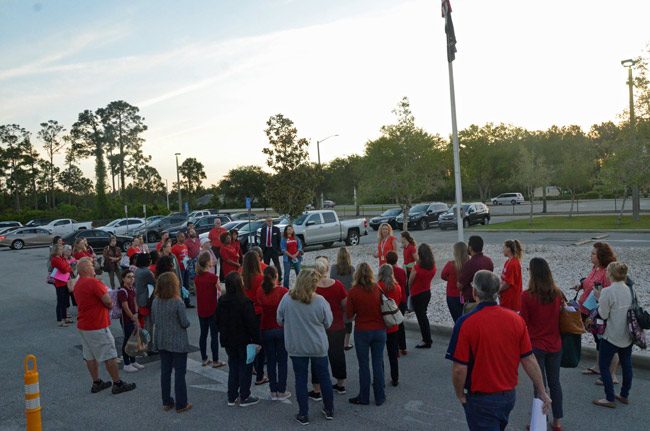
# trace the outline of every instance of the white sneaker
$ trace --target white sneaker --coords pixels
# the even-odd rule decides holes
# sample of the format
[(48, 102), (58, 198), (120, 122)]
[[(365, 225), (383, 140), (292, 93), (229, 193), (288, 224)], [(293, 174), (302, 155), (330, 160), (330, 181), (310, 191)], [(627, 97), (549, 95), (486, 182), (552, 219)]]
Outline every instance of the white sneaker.
[(136, 372), (139, 370), (134, 365), (130, 364), (131, 365), (126, 365), (123, 367), (123, 371), (130, 373)]
[(287, 392), (280, 393), (282, 392), (278, 392), (274, 400), (281, 401), (289, 399), (292, 395), (291, 392), (285, 391)]
[(130, 365), (132, 365), (139, 370), (141, 370), (145, 368), (144, 365), (141, 364), (136, 362), (134, 362)]

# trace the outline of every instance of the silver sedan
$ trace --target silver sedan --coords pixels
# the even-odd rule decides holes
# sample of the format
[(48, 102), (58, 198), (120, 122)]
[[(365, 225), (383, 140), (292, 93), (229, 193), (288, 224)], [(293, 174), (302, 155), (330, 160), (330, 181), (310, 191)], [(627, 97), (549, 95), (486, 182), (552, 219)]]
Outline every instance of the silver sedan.
[(48, 230), (37, 227), (28, 227), (24, 228), (20, 228), (8, 233), (0, 235), (0, 246), (7, 246), (13, 249), (19, 250), (27, 246), (42, 246), (51, 244), (53, 236)]

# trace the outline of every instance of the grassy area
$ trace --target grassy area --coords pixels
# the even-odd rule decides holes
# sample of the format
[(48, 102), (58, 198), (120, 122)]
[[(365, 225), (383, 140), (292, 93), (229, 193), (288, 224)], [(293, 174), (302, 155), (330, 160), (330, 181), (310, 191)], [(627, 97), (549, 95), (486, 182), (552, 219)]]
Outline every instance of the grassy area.
[(625, 215), (619, 223), (616, 215), (590, 216), (574, 216), (573, 217), (563, 216), (546, 216), (534, 217), (532, 224), (529, 224), (529, 218), (500, 223), (494, 223), (484, 227), (491, 230), (544, 229), (582, 229), (605, 230), (632, 229), (650, 229), (650, 216), (646, 215), (641, 216), (640, 221), (635, 222), (630, 215)]

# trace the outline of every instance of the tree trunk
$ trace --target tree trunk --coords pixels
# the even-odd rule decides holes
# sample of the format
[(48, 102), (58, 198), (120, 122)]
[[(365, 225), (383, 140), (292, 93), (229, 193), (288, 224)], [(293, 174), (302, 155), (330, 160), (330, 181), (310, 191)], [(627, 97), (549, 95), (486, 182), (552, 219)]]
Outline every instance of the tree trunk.
[(119, 142), (120, 160), (119, 158), (120, 164), (120, 191), (123, 192), (125, 185), (125, 172), (124, 163), (125, 165), (124, 145), (122, 133), (122, 120), (120, 115), (118, 122), (119, 124)]
[(534, 187), (529, 187), (530, 211), (529, 209), (529, 225), (533, 225), (533, 218), (534, 198)]
[(635, 184), (632, 188), (632, 212), (633, 220), (635, 221), (639, 221), (640, 219), (640, 193), (639, 186)]
[(569, 217), (571, 218), (572, 217), (574, 202), (575, 198), (575, 194), (573, 190), (572, 189), (570, 190), (571, 196), (571, 201)]
[(406, 232), (408, 232), (408, 214), (410, 210), (411, 205), (412, 204), (408, 203), (402, 206), (403, 222), (402, 230)]
[(546, 186), (543, 186), (542, 195), (543, 202), (543, 206), (542, 213), (546, 214), (547, 212), (547, 195)]
[(624, 194), (623, 199), (618, 217), (617, 222), (617, 224), (620, 224), (622, 221), (623, 213), (625, 205), (627, 198), (628, 193), (627, 188), (627, 186), (624, 186)]

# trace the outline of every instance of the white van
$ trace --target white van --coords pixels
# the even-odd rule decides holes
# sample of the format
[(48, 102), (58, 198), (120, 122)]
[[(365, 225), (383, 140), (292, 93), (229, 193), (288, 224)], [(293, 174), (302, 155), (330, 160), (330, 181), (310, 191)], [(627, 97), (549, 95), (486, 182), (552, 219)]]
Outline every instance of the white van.
[(524, 201), (524, 196), (520, 193), (503, 193), (491, 199), (492, 205), (509, 205), (522, 204)]

